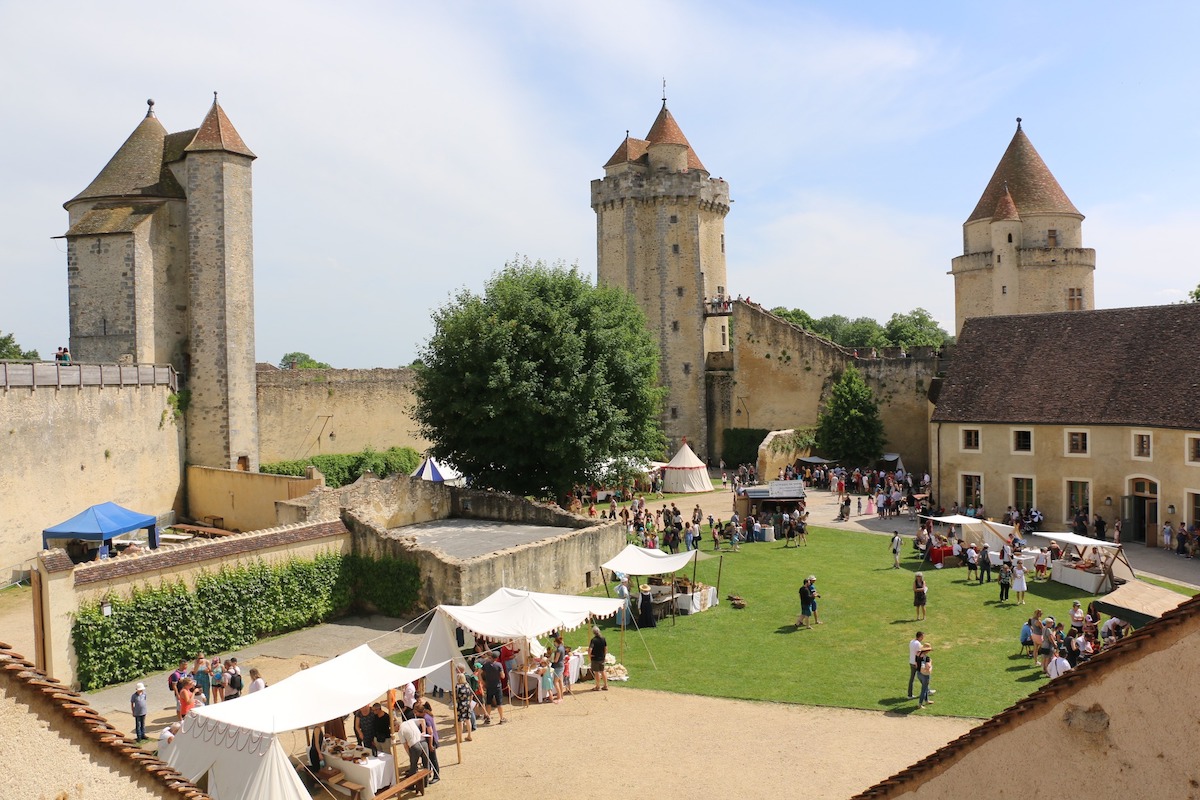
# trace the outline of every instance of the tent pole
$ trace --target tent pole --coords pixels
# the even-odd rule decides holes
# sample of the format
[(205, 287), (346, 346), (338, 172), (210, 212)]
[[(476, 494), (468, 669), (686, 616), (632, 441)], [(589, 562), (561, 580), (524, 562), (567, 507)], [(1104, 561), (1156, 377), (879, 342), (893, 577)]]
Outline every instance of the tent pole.
[(646, 642), (635, 617), (634, 622), (634, 626), (647, 651), (648, 656), (652, 664), (653, 668), (657, 671), (657, 666), (652, 654)]
[(723, 565), (723, 554), (719, 555), (718, 575), (716, 588), (717, 596), (717, 601), (719, 604), (719, 589), (721, 580), (721, 576)]
[[(455, 671), (453, 661), (449, 666), (454, 679), (454, 687), (451, 692), (451, 710), (453, 715), (456, 740), (457, 764), (462, 764), (462, 728), (464, 724), (470, 725), (469, 718), (465, 721), (459, 720), (457, 708), (457, 681), (458, 677)], [(392, 761), (396, 762), (395, 754)]]
[(673, 627), (676, 623), (675, 580), (675, 573), (671, 573), (671, 586), (672, 590), (671, 595), (671, 601), (672, 621)]
[(607, 597), (611, 598), (611, 594), (609, 589), (607, 577), (605, 576), (603, 567), (599, 561), (598, 553), (595, 553), (600, 579), (604, 585)]

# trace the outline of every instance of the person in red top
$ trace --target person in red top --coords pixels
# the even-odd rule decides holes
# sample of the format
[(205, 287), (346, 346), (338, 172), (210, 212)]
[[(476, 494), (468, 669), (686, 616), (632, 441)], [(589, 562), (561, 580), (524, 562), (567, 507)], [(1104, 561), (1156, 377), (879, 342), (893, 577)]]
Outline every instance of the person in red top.
[(180, 720), (184, 719), (187, 715), (195, 706), (195, 682), (190, 678), (184, 678), (178, 684), (179, 714)]

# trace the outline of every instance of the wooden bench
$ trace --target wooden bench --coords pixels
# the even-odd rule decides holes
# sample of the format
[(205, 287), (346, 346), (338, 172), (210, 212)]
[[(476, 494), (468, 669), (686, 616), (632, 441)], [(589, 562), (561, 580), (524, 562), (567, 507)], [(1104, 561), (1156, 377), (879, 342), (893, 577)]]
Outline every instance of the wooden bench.
[(410, 789), (417, 791), (421, 796), (425, 796), (425, 790), (428, 779), (431, 775), (431, 771), (422, 769), (409, 776), (403, 777), (394, 785), (375, 794), (376, 800), (387, 800), (391, 798), (397, 798)]
[(348, 780), (343, 779), (334, 784), (339, 791), (343, 789), (346, 790), (351, 798), (356, 798), (361, 797), (361, 793), (365, 787), (361, 785)]
[(330, 766), (326, 766), (315, 773), (316, 777), (321, 781), (325, 783), (335, 784), (340, 782), (344, 777), (344, 773)]

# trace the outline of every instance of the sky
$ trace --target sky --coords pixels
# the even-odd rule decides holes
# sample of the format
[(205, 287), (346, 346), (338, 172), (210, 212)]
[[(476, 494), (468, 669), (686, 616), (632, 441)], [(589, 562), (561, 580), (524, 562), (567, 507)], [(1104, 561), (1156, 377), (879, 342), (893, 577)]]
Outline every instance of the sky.
[(922, 306), (951, 331), (954, 315), (950, 259), (962, 252), (962, 223), (973, 209), (1022, 116), (1024, 129), (1085, 220), (1083, 246), (1096, 248), (1095, 296), (1098, 308), (1175, 303), (1200, 282), (1189, 244), (1200, 223), (1196, 147), (1200, 126), (1200, 60), (1193, 57), (1200, 4), (1007, 4), (663, 1), (584, 3), (540, 2), (206, 2), (202, 7), (148, 2), (34, 3), (0, 0), (0, 87), (4, 98), (0, 179), (0, 330), (47, 357), (68, 338), (67, 293), (63, 203), (87, 186), (144, 116), (148, 97), (169, 132), (198, 126), (218, 89), (222, 106), (258, 160), (254, 162), (256, 359), (272, 362), (295, 350), (346, 369), (409, 364), (432, 332), (431, 313), (463, 288), (480, 293), (489, 277), (519, 254), (596, 273), (595, 222), (588, 192), (627, 131), (644, 138), (661, 105), (664, 77), (669, 108), (712, 176), (728, 180), (734, 204), (726, 219), (728, 290), (767, 305), (881, 320)]

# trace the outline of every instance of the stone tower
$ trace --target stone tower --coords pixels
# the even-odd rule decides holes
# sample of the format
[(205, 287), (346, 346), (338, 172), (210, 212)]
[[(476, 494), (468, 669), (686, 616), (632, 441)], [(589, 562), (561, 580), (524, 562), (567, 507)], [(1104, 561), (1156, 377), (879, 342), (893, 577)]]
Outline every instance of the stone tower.
[(190, 397), (187, 413), (187, 462), (225, 468), (258, 469), (258, 435), (254, 357), (253, 270), (251, 165), (254, 158), (215, 99), (200, 128), (169, 134), (155, 116), (152, 100), (145, 118), (87, 188), (64, 205), (69, 212), (68, 261), (70, 348), (75, 361), (89, 362), (171, 363), (182, 375)]
[(727, 300), (724, 219), (731, 206), (727, 182), (711, 178), (671, 114), (665, 100), (645, 140), (627, 136), (604, 166), (606, 177), (591, 181), (591, 204), (597, 216), (598, 282), (627, 289), (637, 300), (661, 349), (660, 381), (669, 390), (662, 418), (670, 455), (685, 437), (701, 458), (706, 458), (709, 439), (705, 371), (708, 354), (729, 350), (728, 306), (720, 301)]
[(956, 335), (968, 317), (1094, 309), (1095, 249), (1082, 247), (1082, 214), (1075, 208), (1025, 134), (1019, 117), (1015, 134), (969, 219), (964, 224), (964, 255), (952, 259), (951, 273), (955, 280)]

